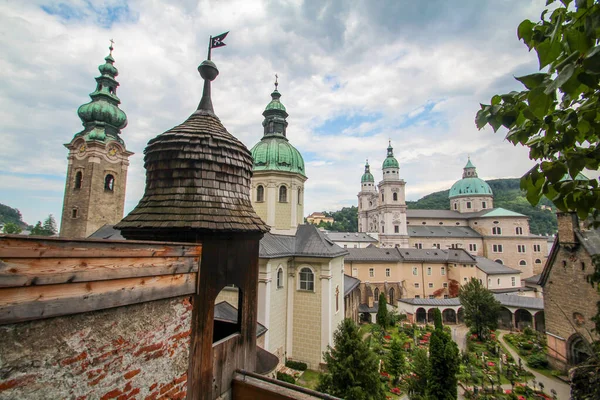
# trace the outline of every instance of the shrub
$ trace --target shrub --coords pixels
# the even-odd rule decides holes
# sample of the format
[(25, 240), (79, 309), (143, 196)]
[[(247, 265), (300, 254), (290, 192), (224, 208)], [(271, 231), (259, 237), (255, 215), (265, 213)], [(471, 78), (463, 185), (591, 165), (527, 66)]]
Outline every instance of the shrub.
[(307, 364), (302, 362), (288, 360), (285, 362), (285, 366), (289, 368), (301, 371), (305, 371), (307, 368)]
[(526, 336), (530, 336), (534, 334), (534, 331), (529, 327), (525, 327), (523, 331), (523, 332)]
[(548, 362), (544, 354), (542, 353), (531, 354), (527, 359), (526, 358), (528, 366), (535, 369), (546, 368), (548, 367)]
[(520, 346), (523, 350), (532, 350), (534, 346), (530, 343), (526, 342), (525, 343), (521, 343)]
[(281, 372), (277, 372), (277, 380), (283, 381), (288, 383), (295, 384), (295, 380), (294, 377), (286, 373)]

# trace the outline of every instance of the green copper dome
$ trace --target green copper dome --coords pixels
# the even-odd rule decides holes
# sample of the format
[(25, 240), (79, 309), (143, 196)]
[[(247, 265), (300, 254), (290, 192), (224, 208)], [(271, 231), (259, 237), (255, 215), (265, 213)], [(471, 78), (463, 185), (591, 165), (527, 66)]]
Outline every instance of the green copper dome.
[(372, 174), (370, 172), (370, 166), (367, 159), (367, 161), (365, 165), (365, 171), (361, 178), (361, 183), (370, 182), (374, 182), (374, 178)]
[(107, 141), (114, 140), (124, 143), (118, 136), (121, 132), (120, 130), (126, 127), (127, 123), (127, 115), (119, 108), (120, 100), (116, 93), (119, 84), (115, 78), (118, 74), (117, 68), (113, 65), (115, 60), (112, 56), (113, 45), (109, 47), (110, 53), (105, 59), (105, 63), (97, 67), (102, 75), (95, 78), (97, 83), (95, 91), (90, 94), (91, 101), (79, 107), (77, 112), (84, 126), (84, 130), (74, 135), (82, 137), (86, 140)]
[(476, 195), (493, 196), (492, 190), (488, 183), (477, 177), (476, 167), (474, 166), (469, 158), (468, 162), (463, 170), (463, 178), (455, 183), (451, 188), (449, 192), (449, 198), (471, 195)]
[(393, 154), (393, 148), (391, 145), (391, 140), (387, 149), (387, 156), (383, 163), (382, 168), (382, 169), (391, 168), (399, 168), (399, 164)]
[(280, 101), (281, 94), (277, 91), (277, 80), (275, 83), (275, 89), (271, 94), (272, 99), (263, 112), (264, 119), (262, 124), (264, 128), (264, 135), (260, 142), (255, 145), (251, 151), (254, 162), (253, 171), (280, 171), (296, 173), (306, 177), (304, 161), (300, 153), (288, 140), (286, 136), (286, 131), (288, 124), (286, 120), (288, 115), (284, 106)]

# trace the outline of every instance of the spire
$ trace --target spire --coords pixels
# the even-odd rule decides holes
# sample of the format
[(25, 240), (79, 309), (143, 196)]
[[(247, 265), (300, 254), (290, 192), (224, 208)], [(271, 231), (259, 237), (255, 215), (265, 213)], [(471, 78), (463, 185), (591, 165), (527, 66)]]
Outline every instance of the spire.
[(374, 178), (370, 171), (370, 166), (367, 158), (365, 166), (365, 171), (361, 178), (361, 182), (363, 183), (368, 182), (374, 182)]
[(370, 166), (368, 162), (368, 159), (366, 159), (365, 169), (365, 173), (370, 173)]
[(389, 141), (389, 145), (387, 149), (387, 157), (394, 157), (393, 150), (393, 148), (391, 144), (391, 138)]
[(387, 150), (387, 156), (383, 163), (382, 168), (383, 169), (388, 168), (392, 168), (396, 169), (399, 168), (399, 164), (395, 157), (394, 158), (393, 148), (391, 144), (391, 140), (389, 140), (389, 144)]
[(98, 69), (101, 75), (95, 78), (97, 85), (95, 91), (90, 94), (91, 102), (85, 104), (79, 107), (78, 114), (85, 129), (74, 136), (82, 136), (87, 140), (94, 140), (105, 141), (114, 140), (124, 143), (118, 136), (123, 128), (127, 125), (127, 119), (126, 114), (117, 106), (121, 103), (116, 93), (119, 84), (115, 79), (118, 75), (118, 71), (114, 64), (115, 61), (112, 55), (114, 48), (114, 41), (110, 39), (109, 54), (105, 58), (105, 63), (99, 66)]
[(476, 167), (471, 162), (470, 157), (469, 155), (468, 160), (468, 161), (463, 170), (463, 178), (468, 178), (477, 177)]
[(278, 75), (275, 73), (275, 88), (271, 95), (272, 99), (266, 107), (262, 115), (266, 118), (263, 121), (264, 133), (264, 137), (276, 135), (281, 137), (286, 138), (286, 130), (288, 123), (286, 119), (288, 116), (285, 106), (280, 102), (281, 95), (278, 89)]
[(197, 112), (207, 112), (214, 115), (214, 111), (211, 98), (211, 82), (218, 76), (219, 72), (215, 64), (210, 60), (204, 60), (198, 68), (199, 73), (204, 80), (204, 84), (203, 93), (202, 97), (197, 109)]

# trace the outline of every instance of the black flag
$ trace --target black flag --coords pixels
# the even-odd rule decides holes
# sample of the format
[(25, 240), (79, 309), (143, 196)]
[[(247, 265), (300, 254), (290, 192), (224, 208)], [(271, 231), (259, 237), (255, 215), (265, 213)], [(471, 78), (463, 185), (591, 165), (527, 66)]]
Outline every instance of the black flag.
[(226, 37), (229, 32), (229, 31), (213, 37), (212, 36), (211, 41), (210, 48), (215, 48), (219, 47), (226, 46), (226, 45), (223, 41)]

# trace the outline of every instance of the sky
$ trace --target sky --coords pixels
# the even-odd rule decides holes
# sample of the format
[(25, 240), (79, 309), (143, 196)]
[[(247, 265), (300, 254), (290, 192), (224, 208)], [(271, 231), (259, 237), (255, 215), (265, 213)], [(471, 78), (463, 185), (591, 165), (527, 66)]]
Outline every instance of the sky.
[(142, 197), (144, 186), (143, 150), (150, 139), (184, 121), (198, 106), (203, 84), (196, 67), (205, 59), (209, 36), (229, 31), (224, 47), (214, 49), (212, 58), (221, 73), (211, 87), (214, 110), (228, 130), (251, 149), (262, 137), (262, 112), (270, 100), (275, 74), (279, 75), (279, 90), (289, 115), (288, 138), (304, 157), (308, 179), (305, 185), (305, 216), (314, 211), (331, 211), (356, 204), (366, 158), (378, 182), (389, 139), (400, 164), (400, 175), (406, 182), (407, 200), (415, 200), (434, 191), (448, 189), (460, 176), (469, 156), (483, 179), (521, 177), (532, 165), (526, 148), (516, 147), (504, 140), (505, 131), (494, 132), (489, 128), (478, 131), (473, 121), (480, 103), (489, 103), (491, 95), (522, 89), (514, 77), (538, 71), (537, 59), (516, 36), (516, 28), (523, 19), (538, 21), (544, 0), (362, 0), (272, 0), (105, 0), (25, 1), (7, 0), (0, 4), (0, 202), (20, 210), (29, 225), (52, 214), (60, 222), (67, 164), (67, 150), (63, 145), (83, 128), (76, 112), (79, 106), (90, 101), (88, 94), (94, 90), (98, 67), (108, 53), (109, 39), (113, 39), (122, 110), (128, 115), (128, 126), (121, 132), (128, 149), (136, 154), (130, 158), (125, 211), (130, 211)]

